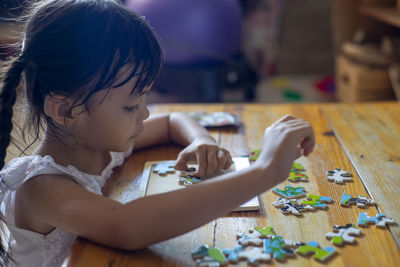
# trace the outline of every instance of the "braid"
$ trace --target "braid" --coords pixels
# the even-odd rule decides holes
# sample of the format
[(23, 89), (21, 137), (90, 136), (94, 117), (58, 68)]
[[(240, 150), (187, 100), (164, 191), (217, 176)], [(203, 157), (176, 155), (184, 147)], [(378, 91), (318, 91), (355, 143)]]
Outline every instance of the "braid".
[(10, 142), (11, 136), (11, 131), (13, 127), (12, 120), (13, 112), (12, 108), (16, 101), (16, 97), (17, 95), (16, 90), (20, 82), (21, 74), (24, 69), (26, 64), (24, 59), (20, 57), (14, 61), (9, 69), (5, 75), (2, 91), (0, 95), (0, 124), (1, 128), (0, 133), (0, 169), (4, 166), (4, 162), (6, 154), (6, 150)]

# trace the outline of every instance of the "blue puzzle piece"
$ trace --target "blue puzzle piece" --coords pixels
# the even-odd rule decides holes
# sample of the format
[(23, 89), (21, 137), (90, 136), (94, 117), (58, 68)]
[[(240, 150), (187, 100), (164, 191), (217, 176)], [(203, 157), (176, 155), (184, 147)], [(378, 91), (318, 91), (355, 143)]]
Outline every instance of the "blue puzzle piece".
[(375, 224), (378, 227), (385, 227), (387, 223), (388, 224), (395, 224), (395, 221), (391, 218), (386, 217), (386, 216), (387, 215), (378, 213), (375, 217), (372, 217), (368, 216), (368, 214), (364, 212), (360, 212), (359, 214), (358, 223), (359, 226), (366, 226), (371, 223), (371, 224)]
[(313, 195), (311, 194), (307, 196), (307, 199), (302, 201), (301, 204), (305, 205), (309, 205), (315, 208), (325, 209), (327, 206), (326, 202), (327, 203), (330, 203), (332, 200), (332, 198), (323, 196)]
[(376, 204), (374, 200), (370, 199), (365, 196), (359, 195), (359, 197), (355, 198), (354, 198), (349, 194), (343, 193), (341, 200), (341, 205), (344, 206), (348, 206), (351, 204), (355, 203), (358, 207), (362, 208), (366, 208), (366, 205), (372, 205)]
[(313, 258), (319, 261), (325, 261), (336, 253), (336, 249), (332, 247), (326, 247), (323, 249), (320, 248), (318, 243), (314, 241), (309, 241), (309, 242), (301, 246), (296, 250), (299, 254), (303, 255), (314, 254)]
[(290, 198), (295, 198), (304, 196), (306, 194), (305, 192), (305, 188), (303, 187), (293, 187), (289, 185), (284, 187), (284, 190), (278, 189), (276, 188), (271, 190), (275, 193), (283, 197)]
[(294, 256), (294, 254), (293, 250), (289, 249), (285, 249), (285, 242), (282, 237), (283, 236), (277, 235), (270, 239), (264, 239), (264, 245), (263, 243), (264, 252), (273, 255), (271, 256), (277, 260), (281, 261), (285, 260), (286, 256)]
[(173, 163), (163, 162), (158, 163), (154, 164), (153, 171), (155, 173), (157, 173), (161, 176), (165, 176), (170, 173), (174, 173), (175, 172), (174, 165)]
[(239, 256), (238, 256), (240, 252), (244, 250), (243, 246), (239, 245), (237, 245), (232, 249), (223, 249), (222, 251), (227, 257), (226, 259), (231, 262), (235, 262), (239, 261)]

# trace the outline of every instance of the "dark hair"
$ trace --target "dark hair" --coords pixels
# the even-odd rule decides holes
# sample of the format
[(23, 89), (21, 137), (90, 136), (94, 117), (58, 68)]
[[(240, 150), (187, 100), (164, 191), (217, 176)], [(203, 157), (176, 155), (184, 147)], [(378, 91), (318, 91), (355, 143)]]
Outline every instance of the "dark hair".
[(131, 74), (122, 82), (112, 88), (118, 87), (129, 81), (134, 75), (138, 79), (132, 93), (140, 91), (157, 80), (162, 64), (162, 57), (160, 45), (153, 31), (142, 17), (113, 0), (50, 0), (43, 3), (36, 7), (27, 21), (24, 38), (19, 56), (12, 62), (4, 77), (2, 90), (0, 96), (0, 169), (4, 166), (6, 150), (10, 142), (10, 134), (13, 126), (12, 121), (12, 108), (16, 100), (17, 95), (16, 90), (20, 82), (21, 74), (25, 74), (24, 85), (30, 109), (28, 126), (36, 132), (36, 141), (43, 122), (47, 122), (48, 127), (56, 127), (49, 117), (45, 116), (43, 108), (44, 100), (47, 95), (58, 94), (75, 98), (74, 106), (85, 105), (93, 94), (102, 89), (110, 88), (115, 83), (117, 73), (122, 66), (129, 64), (133, 66)]

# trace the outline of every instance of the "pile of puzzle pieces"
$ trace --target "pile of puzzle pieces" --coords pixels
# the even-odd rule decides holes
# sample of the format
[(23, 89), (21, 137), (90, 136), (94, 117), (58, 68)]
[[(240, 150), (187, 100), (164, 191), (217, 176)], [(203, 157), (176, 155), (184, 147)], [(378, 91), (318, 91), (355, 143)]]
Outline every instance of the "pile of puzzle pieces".
[(280, 196), (276, 201), (271, 203), (277, 208), (284, 214), (292, 214), (297, 216), (301, 216), (303, 211), (312, 211), (316, 209), (326, 209), (328, 204), (332, 202), (332, 199), (329, 197), (310, 194), (302, 201), (300, 203), (292, 199), (302, 197), (306, 195), (305, 188), (303, 187), (293, 187), (289, 185), (282, 189), (278, 189), (276, 188), (271, 191)]
[[(287, 240), (275, 233), (272, 227), (254, 227), (254, 229), (250, 229), (248, 233), (243, 233), (237, 234), (237, 239), (238, 243), (234, 248), (228, 249), (211, 248), (206, 245), (202, 245), (196, 250), (191, 253), (198, 266), (221, 266), (246, 260), (248, 264), (255, 265), (262, 262), (269, 262), (273, 259), (280, 261), (284, 261), (288, 257), (292, 258), (296, 256), (295, 252), (301, 255), (306, 255), (313, 254), (313, 258), (322, 262), (328, 260), (337, 253), (336, 248), (328, 246), (324, 248), (320, 248), (318, 242), (310, 241), (306, 243)], [(280, 197), (271, 203), (284, 214), (292, 214), (300, 217), (305, 211), (313, 211), (316, 209), (326, 210), (333, 200), (329, 197), (312, 194), (306, 194), (305, 187), (295, 187), (288, 185), (281, 189), (276, 188), (271, 190)], [(344, 225), (334, 225), (332, 231), (327, 233), (325, 236), (334, 246), (342, 246), (346, 243), (355, 244), (355, 237), (362, 235), (362, 231), (351, 224)], [(365, 212), (360, 212), (357, 224), (362, 227), (366, 227), (370, 224), (374, 224), (378, 227), (382, 228), (389, 224), (396, 224), (393, 219), (379, 213), (374, 216), (370, 216)], [(340, 201), (341, 207), (349, 207), (354, 204), (359, 208), (365, 208), (370, 205), (376, 205), (375, 201), (364, 196), (353, 197), (349, 194), (343, 193)], [(352, 175), (348, 172), (337, 168), (332, 171), (327, 171), (326, 176), (327, 180), (339, 184), (352, 180)], [(290, 182), (307, 182), (308, 178), (302, 165), (298, 163), (294, 163), (288, 178)], [(198, 183), (202, 180), (194, 176), (195, 169), (191, 169), (186, 172), (181, 172), (178, 183), (186, 186)], [(169, 164), (160, 163), (153, 166), (153, 172), (163, 176), (176, 172), (173, 165)], [(252, 152), (250, 160), (255, 161), (260, 153), (260, 149)], [(301, 197), (306, 197), (301, 201), (294, 200)]]
[(289, 240), (284, 239), (281, 235), (276, 234), (273, 228), (267, 226), (262, 228), (258, 227), (251, 228), (248, 233), (241, 233), (237, 235), (238, 244), (234, 248), (230, 249), (209, 248), (207, 245), (202, 245), (196, 250), (191, 253), (198, 266), (223, 266), (229, 263), (237, 264), (240, 261), (247, 261), (248, 264), (252, 265), (256, 265), (263, 262), (269, 262), (274, 259), (280, 262), (284, 261), (288, 258), (293, 258), (296, 256), (295, 252), (305, 256), (313, 253), (313, 258), (322, 262), (330, 258), (336, 254), (336, 249), (333, 247), (320, 248), (318, 243), (314, 241), (310, 241), (306, 243)]

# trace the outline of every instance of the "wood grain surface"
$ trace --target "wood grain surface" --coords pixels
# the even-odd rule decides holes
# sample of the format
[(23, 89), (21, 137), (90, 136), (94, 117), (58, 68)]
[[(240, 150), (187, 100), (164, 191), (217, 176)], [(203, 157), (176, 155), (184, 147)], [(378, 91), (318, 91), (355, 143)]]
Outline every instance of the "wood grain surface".
[[(373, 217), (377, 212), (382, 212), (400, 222), (399, 188), (400, 174), (400, 104), (395, 102), (347, 105), (335, 104), (308, 104), (272, 105), (250, 104), (204, 105), (157, 105), (152, 107), (151, 112), (156, 113), (179, 111), (227, 111), (238, 115), (244, 123), (237, 129), (224, 129), (211, 131), (216, 140), (231, 151), (234, 156), (248, 155), (249, 149), (260, 148), (265, 127), (286, 114), (291, 114), (309, 121), (314, 127), (317, 143), (313, 153), (309, 157), (297, 159), (305, 167), (310, 182), (294, 184), (306, 188), (306, 192), (331, 197), (333, 202), (328, 209), (305, 213), (302, 217), (281, 214), (271, 203), (278, 197), (269, 190), (260, 196), (263, 207), (263, 212), (234, 212), (221, 217), (195, 230), (183, 235), (138, 251), (131, 252), (108, 248), (80, 238), (75, 243), (68, 258), (64, 262), (65, 266), (193, 266), (190, 252), (202, 244), (224, 248), (233, 248), (237, 243), (235, 235), (255, 226), (272, 226), (276, 232), (287, 239), (306, 242), (313, 240), (319, 242), (322, 247), (333, 246), (324, 236), (331, 231), (334, 224), (357, 224), (359, 211), (364, 211)], [(379, 229), (372, 225), (361, 229), (364, 235), (356, 238), (356, 244), (337, 247), (338, 254), (323, 265), (331, 266), (398, 266), (400, 260), (399, 239), (399, 225)], [(174, 160), (181, 148), (170, 145), (156, 147), (134, 152), (124, 165), (117, 170), (104, 188), (104, 194), (116, 199), (135, 199), (145, 161)], [(362, 209), (355, 206), (345, 207), (340, 206), (340, 198), (344, 192), (353, 196), (366, 195), (373, 198), (378, 205)], [(351, 172), (354, 181), (340, 185), (326, 180), (325, 171), (340, 168)], [(273, 260), (269, 265), (296, 266), (317, 266), (322, 265), (311, 257), (296, 256), (282, 263)], [(286, 181), (276, 186), (280, 188), (293, 182)], [(246, 266), (246, 262), (241, 262), (239, 266)]]

